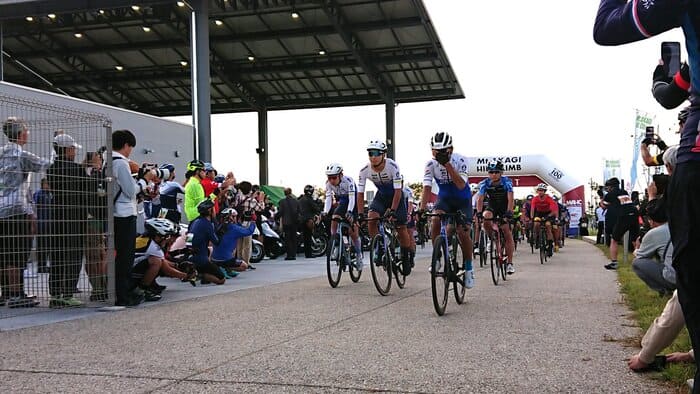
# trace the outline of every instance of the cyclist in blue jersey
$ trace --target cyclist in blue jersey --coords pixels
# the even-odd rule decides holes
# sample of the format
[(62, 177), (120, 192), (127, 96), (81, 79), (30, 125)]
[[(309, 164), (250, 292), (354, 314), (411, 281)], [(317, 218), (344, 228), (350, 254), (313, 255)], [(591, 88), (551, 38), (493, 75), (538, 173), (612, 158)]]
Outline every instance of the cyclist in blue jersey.
[[(647, 0), (643, 1), (601, 0), (594, 28), (594, 40), (601, 45), (618, 45), (642, 40), (681, 26), (685, 35), (690, 71), (690, 101), (689, 114), (681, 133), (680, 143), (676, 155), (677, 163), (666, 194), (669, 211), (669, 227), (674, 248), (673, 262), (677, 277), (678, 298), (681, 305), (693, 347), (700, 348), (700, 285), (700, 265), (695, 261), (700, 253), (700, 211), (697, 207), (697, 203), (700, 199), (700, 140), (698, 132), (698, 122), (700, 118), (700, 48), (700, 3), (695, 0)], [(700, 357), (697, 357), (695, 379), (700, 382)], [(700, 383), (692, 388), (694, 393), (700, 393)]]
[[(401, 251), (402, 270), (404, 275), (409, 275), (414, 263), (411, 256), (410, 239), (406, 226), (407, 218), (407, 209), (403, 198), (402, 181), (399, 167), (395, 161), (386, 157), (387, 147), (383, 141), (373, 140), (368, 144), (367, 149), (369, 160), (369, 164), (362, 168), (359, 175), (357, 193), (357, 204), (358, 214), (362, 217), (364, 213), (364, 194), (366, 181), (370, 179), (378, 190), (369, 208), (368, 218), (376, 219), (382, 216), (388, 216), (395, 222)], [(378, 224), (376, 220), (369, 220), (368, 225), (370, 237), (374, 237), (378, 232)]]
[[(510, 225), (510, 221), (513, 217), (514, 195), (512, 182), (507, 176), (503, 176), (504, 167), (502, 162), (498, 161), (492, 161), (487, 165), (488, 177), (481, 182), (477, 202), (477, 216), (485, 222), (484, 228), (489, 237), (494, 237), (491, 221), (498, 220), (497, 224), (504, 234), (507, 258), (507, 263), (506, 267), (507, 273), (511, 275), (515, 273), (513, 262), (514, 241)], [(487, 208), (482, 207), (485, 195), (489, 197), (489, 204)]]
[[(474, 272), (472, 264), (473, 245), (470, 233), (470, 228), (472, 221), (473, 210), (467, 172), (468, 168), (468, 163), (465, 157), (454, 152), (452, 138), (447, 132), (437, 132), (431, 139), (431, 147), (433, 158), (427, 162), (425, 169), (420, 211), (424, 211), (431, 192), (433, 181), (437, 183), (439, 188), (437, 201), (435, 205), (435, 213), (454, 213), (461, 212), (462, 216), (457, 221), (458, 226), (457, 231), (460, 244), (464, 256), (465, 288), (473, 288), (475, 281)], [(440, 235), (440, 217), (434, 217), (432, 221), (431, 234), (433, 241)]]

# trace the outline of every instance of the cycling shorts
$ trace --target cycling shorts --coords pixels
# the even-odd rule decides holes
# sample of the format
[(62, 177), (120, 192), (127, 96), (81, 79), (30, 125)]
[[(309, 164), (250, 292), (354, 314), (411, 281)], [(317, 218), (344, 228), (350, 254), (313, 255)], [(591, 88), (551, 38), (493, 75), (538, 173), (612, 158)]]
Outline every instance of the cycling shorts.
[[(380, 193), (377, 193), (370, 206), (369, 210), (383, 215), (392, 205), (393, 195), (388, 195)], [(396, 223), (400, 225), (405, 225), (407, 221), (407, 209), (404, 198), (399, 199), (399, 204), (395, 212), (396, 218)]]
[(471, 202), (471, 200), (458, 197), (439, 197), (435, 205), (435, 210), (440, 210), (446, 213), (451, 213), (462, 212), (462, 217), (457, 219), (457, 224), (464, 225), (472, 225), (473, 209)]
[[(348, 211), (349, 200), (345, 199), (341, 199), (337, 205), (333, 210), (332, 208), (332, 215), (337, 215), (342, 217), (346, 216), (345, 215)], [(356, 204), (352, 211), (353, 218), (357, 218), (357, 207)]]

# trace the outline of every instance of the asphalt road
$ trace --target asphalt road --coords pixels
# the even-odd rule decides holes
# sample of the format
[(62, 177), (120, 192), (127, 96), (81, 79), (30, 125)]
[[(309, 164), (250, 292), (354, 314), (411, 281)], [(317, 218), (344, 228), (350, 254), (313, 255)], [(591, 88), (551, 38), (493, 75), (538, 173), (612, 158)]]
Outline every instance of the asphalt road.
[(517, 273), (506, 282), (494, 287), (488, 270), (477, 268), (476, 287), (467, 291), (467, 303), (460, 306), (450, 299), (445, 317), (438, 317), (432, 308), (426, 249), (404, 289), (392, 288), (390, 296), (382, 297), (374, 289), (368, 268), (357, 285), (346, 274), (336, 290), (329, 286), (318, 261), (314, 277), (282, 283), (262, 285), (228, 293), (0, 333), (2, 348), (0, 371), (3, 392), (145, 392), (168, 393), (193, 392), (238, 392), (283, 393), (372, 392), (480, 393), (609, 392), (663, 392), (669, 389), (628, 371), (624, 359), (635, 351), (617, 341), (639, 332), (626, 317), (629, 312), (621, 302), (615, 274), (602, 269), (605, 259), (596, 248), (581, 241), (569, 241), (566, 248), (543, 266), (528, 250), (516, 255)]

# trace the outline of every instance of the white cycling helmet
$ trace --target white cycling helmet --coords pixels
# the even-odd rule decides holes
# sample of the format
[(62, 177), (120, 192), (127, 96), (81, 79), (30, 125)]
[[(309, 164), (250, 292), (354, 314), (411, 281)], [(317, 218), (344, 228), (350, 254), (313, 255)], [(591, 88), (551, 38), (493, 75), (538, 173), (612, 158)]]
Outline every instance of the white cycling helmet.
[(342, 166), (340, 164), (336, 163), (332, 163), (327, 166), (326, 171), (325, 170), (326, 175), (331, 176), (340, 174), (343, 170)]
[(537, 185), (536, 190), (542, 190), (547, 191), (548, 187), (547, 184), (543, 183), (541, 183)]
[(172, 221), (164, 218), (152, 218), (147, 220), (144, 225), (147, 234), (151, 236), (157, 235), (166, 236), (171, 235), (175, 235), (179, 233), (179, 226), (175, 225)]
[(473, 193), (478, 191), (479, 189), (479, 185), (475, 183), (471, 183), (473, 184), (470, 184), (470, 188)]
[(379, 140), (374, 140), (370, 141), (367, 147), (367, 150), (379, 150), (383, 152), (387, 152), (387, 146), (383, 141)]
[(221, 214), (226, 216), (227, 215), (232, 215), (236, 216), (238, 215), (237, 211), (233, 208), (229, 207), (230, 208), (225, 208), (225, 209), (221, 211)]
[(446, 132), (437, 132), (431, 139), (431, 149), (439, 150), (448, 148), (452, 147), (452, 137)]

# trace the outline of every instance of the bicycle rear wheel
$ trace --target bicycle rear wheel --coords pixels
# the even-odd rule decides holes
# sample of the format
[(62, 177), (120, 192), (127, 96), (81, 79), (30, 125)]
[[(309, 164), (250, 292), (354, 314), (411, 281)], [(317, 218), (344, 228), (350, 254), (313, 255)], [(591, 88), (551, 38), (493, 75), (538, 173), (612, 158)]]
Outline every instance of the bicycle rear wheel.
[(500, 268), (500, 263), (498, 253), (497, 244), (496, 246), (497, 240), (492, 240), (490, 243), (489, 251), (491, 274), (494, 285), (498, 285), (500, 273), (499, 274)]
[(547, 258), (546, 235), (541, 232), (540, 232), (538, 241), (539, 247), (539, 253), (540, 263), (543, 265)]
[(507, 258), (505, 242), (504, 235), (502, 231), (499, 232), (500, 236), (500, 248), (501, 252), (500, 257), (500, 268), (501, 278), (505, 281), (507, 280), (506, 265)]
[[(341, 247), (341, 238), (340, 233), (336, 233), (331, 239), (330, 246), (327, 251), (327, 275), (329, 283), (332, 288), (336, 288), (339, 283), (342, 273), (342, 264), (340, 263), (342, 258)], [(333, 260), (333, 255), (337, 250), (337, 258)]]
[(447, 256), (446, 242), (443, 236), (439, 236), (433, 246), (433, 251), (431, 265), (431, 286), (433, 303), (436, 313), (440, 316), (444, 315), (448, 299), (449, 285), (448, 275), (450, 272), (449, 262)]
[(410, 262), (401, 260), (401, 256), (396, 255), (396, 250), (400, 250), (398, 240), (394, 237), (392, 237), (391, 242), (391, 263), (392, 271), (395, 277), (396, 282), (399, 288), (403, 289), (406, 281), (406, 277), (403, 273), (403, 264), (410, 264)]
[(487, 251), (487, 238), (483, 229), (481, 229), (480, 234), (479, 247), (480, 267), (482, 267), (486, 266), (488, 257), (486, 253)]
[(455, 300), (459, 305), (464, 303), (466, 289), (464, 286), (464, 278), (465, 272), (461, 275), (457, 276), (457, 274), (460, 270), (464, 260), (463, 252), (459, 243), (457, 235), (452, 235), (452, 246), (450, 256), (452, 266), (453, 278), (457, 279), (452, 283)]
[(384, 296), (388, 294), (391, 286), (392, 273), (391, 266), (391, 260), (385, 251), (384, 240), (381, 234), (377, 234), (372, 240), (370, 244), (370, 263), (372, 278), (377, 291)]
[(356, 261), (357, 257), (355, 252), (352, 246), (351, 245), (350, 250), (346, 250), (346, 252), (350, 257), (351, 264), (349, 266), (349, 273), (351, 280), (355, 283), (357, 283), (360, 279), (362, 272), (363, 271), (358, 271), (355, 266)]

